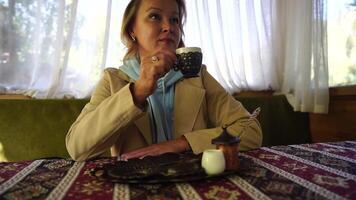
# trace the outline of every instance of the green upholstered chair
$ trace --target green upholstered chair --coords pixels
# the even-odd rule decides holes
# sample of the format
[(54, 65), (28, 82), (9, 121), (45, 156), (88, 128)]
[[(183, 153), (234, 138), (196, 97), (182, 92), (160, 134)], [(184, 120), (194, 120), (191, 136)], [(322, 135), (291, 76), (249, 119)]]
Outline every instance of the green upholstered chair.
[(24, 100), (6, 100), (2, 99), (0, 102), (0, 161), (14, 161), (36, 159), (46, 157), (69, 157), (65, 145), (65, 137), (68, 130), (71, 125), (80, 113), (83, 107), (88, 101), (87, 99), (75, 100), (40, 100), (36, 99)]
[(237, 97), (236, 99), (240, 101), (244, 106), (247, 110), (251, 112), (258, 107), (261, 107), (261, 111), (258, 119), (261, 125), (263, 133), (263, 146), (284, 145), (306, 143), (312, 142), (311, 141), (309, 125), (309, 113), (295, 112), (289, 103), (284, 95), (277, 95), (275, 96), (253, 97)]

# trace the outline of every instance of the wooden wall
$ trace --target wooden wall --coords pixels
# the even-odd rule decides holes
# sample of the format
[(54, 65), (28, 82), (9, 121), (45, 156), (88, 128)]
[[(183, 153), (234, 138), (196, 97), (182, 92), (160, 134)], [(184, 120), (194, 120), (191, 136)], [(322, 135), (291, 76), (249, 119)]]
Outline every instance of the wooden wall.
[(315, 142), (328, 142), (333, 141), (352, 140), (356, 140), (356, 86), (347, 86), (349, 87), (330, 88), (330, 95), (329, 114), (310, 114), (310, 125), (312, 141)]
[(22, 95), (14, 94), (0, 94), (0, 99), (31, 99), (31, 97)]

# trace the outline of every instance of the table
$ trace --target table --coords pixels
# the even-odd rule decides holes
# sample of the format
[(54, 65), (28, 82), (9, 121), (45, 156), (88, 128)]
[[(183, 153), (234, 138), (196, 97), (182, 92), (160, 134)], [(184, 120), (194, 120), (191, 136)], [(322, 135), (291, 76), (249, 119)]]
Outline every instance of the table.
[(196, 199), (329, 199), (356, 199), (356, 141), (342, 141), (344, 142), (325, 143), (264, 147), (239, 154), (241, 165), (241, 169), (237, 174), (200, 181), (163, 184), (116, 184), (100, 180), (90, 174), (91, 169), (105, 164), (114, 162), (116, 158), (104, 158), (83, 162), (75, 162), (69, 159), (53, 158), (19, 162), (6, 162), (0, 163), (0, 199), (187, 199), (191, 200)]

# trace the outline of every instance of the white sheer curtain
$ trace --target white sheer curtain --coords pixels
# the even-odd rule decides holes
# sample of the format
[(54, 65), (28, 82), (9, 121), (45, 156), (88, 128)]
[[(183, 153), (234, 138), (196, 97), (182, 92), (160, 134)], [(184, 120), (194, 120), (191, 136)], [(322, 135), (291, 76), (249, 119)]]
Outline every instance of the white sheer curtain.
[(326, 0), (320, 0), (226, 0), (222, 1), (216, 0), (207, 1), (203, 0), (187, 0), (188, 10), (188, 19), (186, 29), (186, 45), (202, 46), (204, 57), (204, 62), (208, 65), (208, 69), (221, 84), (230, 92), (238, 92), (242, 90), (261, 90), (272, 89), (278, 93), (285, 94), (295, 111), (322, 113), (327, 113), (329, 100), (328, 89), (328, 80), (326, 24)]
[[(188, 16), (185, 28), (185, 46), (201, 46), (204, 54), (204, 62), (214, 77), (231, 93), (246, 90), (262, 90), (271, 89), (287, 95), (295, 110), (317, 112), (327, 112), (328, 102), (328, 79), (327, 75), (325, 11), (324, 0), (186, 0)], [(13, 93), (25, 93), (37, 98), (58, 98), (69, 97), (82, 98), (89, 97), (105, 67), (117, 67), (121, 65), (125, 49), (120, 41), (120, 30), (122, 15), (129, 0), (45, 0), (24, 1), (16, 0), (0, 0), (0, 57), (0, 92)]]
[(288, 100), (293, 107), (295, 111), (322, 113), (328, 113), (329, 96), (327, 50), (326, 1), (320, 0), (300, 0), (296, 1), (292, 0), (276, 0), (273, 7), (275, 11), (273, 17), (274, 24), (273, 31), (273, 42), (272, 42), (276, 57), (280, 87), (279, 91), (287, 96)]
[(226, 0), (222, 1), (216, 0), (209, 1), (203, 0), (187, 0), (188, 14), (186, 28), (186, 45), (201, 46), (204, 54), (204, 62), (207, 66), (211, 74), (230, 92), (238, 92), (242, 90), (256, 90), (275, 89), (279, 87), (277, 81), (277, 76), (273, 59), (273, 54), (271, 32), (272, 32), (271, 25), (271, 15), (272, 9), (270, 0), (260, 0), (256, 1), (246, 0)]
[(29, 95), (36, 98), (82, 98), (89, 97), (98, 80), (103, 69), (109, 66), (118, 67), (124, 52), (124, 48), (120, 41), (120, 27), (123, 12), (129, 0), (35, 0), (31, 1), (13, 0), (0, 0), (0, 59), (0, 93), (16, 93)]

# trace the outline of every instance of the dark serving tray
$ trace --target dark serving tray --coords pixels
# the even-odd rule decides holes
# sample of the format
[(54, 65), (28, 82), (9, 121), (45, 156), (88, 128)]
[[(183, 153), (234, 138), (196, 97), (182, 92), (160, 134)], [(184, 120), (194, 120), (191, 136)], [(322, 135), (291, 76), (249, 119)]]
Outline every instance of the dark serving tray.
[(91, 171), (92, 175), (104, 180), (116, 183), (135, 183), (150, 184), (157, 183), (178, 182), (193, 181), (227, 175), (235, 173), (235, 171), (226, 171), (218, 175), (211, 176), (206, 174), (204, 170), (201, 166), (201, 155), (195, 155), (190, 152), (180, 154), (174, 153), (166, 153), (159, 156), (149, 156), (142, 159), (131, 159), (127, 161), (118, 161), (113, 164), (107, 164), (101, 167), (96, 168)]

